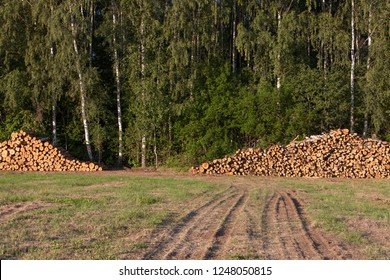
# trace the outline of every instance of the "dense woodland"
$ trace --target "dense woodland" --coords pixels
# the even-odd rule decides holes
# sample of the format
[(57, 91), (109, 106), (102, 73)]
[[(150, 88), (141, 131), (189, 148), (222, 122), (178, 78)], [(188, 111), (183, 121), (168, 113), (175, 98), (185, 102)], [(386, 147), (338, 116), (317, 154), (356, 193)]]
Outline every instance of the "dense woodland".
[(390, 141), (390, 33), (389, 29), (390, 1), (385, 0), (113, 0), (0, 0), (0, 141), (7, 139), (12, 132), (22, 129), (32, 130), (78, 157), (112, 165), (152, 166), (157, 165), (188, 165), (230, 154), (238, 148), (266, 146), (270, 144), (283, 144), (295, 138), (339, 128), (347, 128), (365, 137), (378, 137)]

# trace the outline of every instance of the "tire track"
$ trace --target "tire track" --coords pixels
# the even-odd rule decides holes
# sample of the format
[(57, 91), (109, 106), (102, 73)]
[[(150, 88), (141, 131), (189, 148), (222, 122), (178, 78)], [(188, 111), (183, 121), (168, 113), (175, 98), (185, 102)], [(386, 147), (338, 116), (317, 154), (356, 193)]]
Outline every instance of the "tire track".
[[(261, 219), (258, 218), (261, 217), (261, 209), (259, 213), (253, 213), (253, 210), (246, 206), (244, 210), (246, 217), (246, 229), (245, 229), (249, 245), (248, 248), (248, 252), (252, 256), (257, 259), (261, 259), (265, 258), (264, 246), (263, 235), (262, 237)], [(251, 208), (256, 208), (252, 206)]]
[(339, 248), (331, 248), (328, 241), (317, 231), (310, 227), (303, 209), (303, 204), (294, 195), (291, 191), (276, 191), (267, 202), (262, 216), (264, 245), (263, 248), (268, 259), (340, 259), (340, 255)]
[(203, 259), (219, 259), (223, 258), (226, 253), (227, 249), (227, 245), (230, 245), (230, 240), (234, 232), (238, 217), (241, 212), (248, 201), (248, 196), (246, 192), (240, 196), (233, 206), (231, 207), (218, 228), (215, 233), (211, 244), (205, 253)]
[[(167, 259), (203, 259), (206, 253), (205, 252), (209, 248), (213, 241), (215, 235), (224, 235), (223, 228), (219, 227), (221, 219), (225, 216), (224, 221), (227, 220), (233, 210), (242, 200), (242, 194), (241, 197), (238, 191), (213, 207), (210, 211), (206, 211), (200, 218), (195, 221), (188, 227), (174, 244), (172, 248), (164, 258)], [(232, 204), (233, 206), (229, 211), (226, 215), (226, 210), (230, 208)]]
[(320, 259), (342, 259), (341, 254), (342, 256), (342, 249), (337, 246), (332, 246), (334, 247), (329, 246), (330, 242), (320, 233), (314, 229), (309, 228), (309, 223), (306, 217), (303, 207), (303, 203), (290, 191), (286, 191), (285, 195), (290, 205), (290, 209), (293, 209), (293, 214), (299, 219), (300, 225), (302, 229), (305, 233), (305, 235), (309, 243), (311, 243), (313, 247), (312, 248), (318, 254)]
[(228, 220), (230, 224), (223, 237), (218, 237), (219, 240), (212, 244), (205, 254), (204, 259), (264, 259), (261, 229), (261, 215), (265, 201), (265, 197), (262, 190), (251, 185), (241, 186), (244, 191), (244, 196), (243, 201)]
[(282, 239), (280, 235), (281, 231), (279, 221), (279, 201), (280, 195), (277, 193), (273, 193), (271, 197), (267, 201), (263, 211), (262, 220), (263, 237), (264, 241), (263, 248), (265, 255), (267, 259), (286, 259), (285, 246)]
[(154, 233), (155, 237), (150, 239), (161, 240), (155, 244), (152, 249), (145, 253), (142, 259), (170, 259), (176, 257), (175, 249), (180, 248), (181, 244), (184, 243), (189, 233), (202, 225), (202, 220), (206, 219), (208, 215), (228, 202), (238, 195), (238, 191), (235, 187), (231, 186), (228, 189), (216, 195), (203, 205), (191, 211), (182, 218), (180, 220), (176, 226), (167, 232), (163, 233), (161, 231)]
[(307, 226), (303, 219), (302, 212), (298, 210), (298, 209), (290, 196), (285, 192), (281, 192), (281, 199), (284, 204), (284, 208), (286, 212), (288, 224), (286, 225), (290, 228), (289, 242), (293, 243), (294, 248), (290, 251), (293, 255), (293, 259), (324, 259), (321, 253), (318, 249), (318, 244), (315, 243)]
[(283, 195), (278, 195), (278, 214), (277, 219), (279, 226), (279, 232), (280, 240), (282, 240), (284, 251), (284, 256), (288, 259), (305, 259), (305, 252), (297, 237), (299, 237), (300, 233), (296, 231), (296, 220), (292, 219), (289, 207), (287, 206), (285, 198)]
[[(238, 258), (285, 259), (297, 260), (302, 259), (343, 259), (343, 249), (318, 229), (312, 227), (306, 215), (303, 202), (297, 196), (294, 190), (271, 188), (266, 189), (254, 183), (241, 185), (236, 182), (227, 189), (214, 196), (202, 205), (190, 211), (172, 227), (160, 228), (151, 234), (149, 240), (156, 240), (149, 250), (143, 255), (143, 259), (217, 259)], [(259, 193), (263, 194), (255, 196)]]

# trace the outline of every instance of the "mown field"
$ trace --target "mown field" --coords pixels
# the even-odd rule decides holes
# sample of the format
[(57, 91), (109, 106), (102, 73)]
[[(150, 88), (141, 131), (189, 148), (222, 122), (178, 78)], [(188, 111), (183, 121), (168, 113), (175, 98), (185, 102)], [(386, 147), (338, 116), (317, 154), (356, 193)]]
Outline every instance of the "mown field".
[(390, 259), (390, 180), (296, 179), (255, 177), (220, 177), (190, 176), (186, 174), (129, 172), (118, 172), (102, 172), (93, 174), (71, 173), (62, 174), (48, 173), (0, 173), (0, 259)]

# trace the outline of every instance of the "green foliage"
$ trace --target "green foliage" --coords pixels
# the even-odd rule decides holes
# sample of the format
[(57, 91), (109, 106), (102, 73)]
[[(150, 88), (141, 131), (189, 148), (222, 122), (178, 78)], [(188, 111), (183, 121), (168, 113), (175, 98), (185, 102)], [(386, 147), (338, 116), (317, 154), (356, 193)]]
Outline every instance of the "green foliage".
[(3, 76), (0, 81), (0, 91), (3, 97), (3, 109), (8, 113), (15, 113), (21, 108), (28, 109), (32, 109), (31, 106), (30, 91), (27, 83), (28, 79), (27, 73), (18, 69), (16, 69)]
[[(234, 104), (237, 95), (234, 90), (234, 82), (230, 73), (230, 66), (227, 64), (218, 71), (208, 73), (204, 87), (195, 92), (194, 96), (185, 114), (187, 115), (186, 123), (180, 123), (184, 126), (179, 132), (178, 138), (183, 142), (183, 148), (194, 161), (201, 159), (220, 157), (236, 148), (233, 132), (235, 128), (233, 116), (234, 112)], [(213, 69), (206, 69), (206, 71), (213, 71)], [(176, 127), (177, 131), (180, 128)]]
[[(191, 1), (154, 1), (150, 0), (122, 1), (20, 1), (2, 0), (0, 4), (0, 114), (0, 139), (6, 139), (13, 130), (32, 129), (51, 137), (53, 113), (55, 108), (57, 124), (57, 142), (77, 157), (86, 159), (80, 83), (80, 73), (85, 87), (85, 118), (89, 126), (93, 151), (95, 157), (109, 165), (116, 164), (118, 155), (118, 118), (115, 49), (117, 53), (121, 98), (122, 123), (124, 135), (124, 163), (138, 167), (142, 157), (141, 141), (144, 136), (147, 144), (145, 156), (149, 166), (162, 164), (187, 166), (208, 159), (221, 157), (243, 147), (262, 147), (276, 143), (285, 143), (296, 137), (320, 133), (334, 128), (349, 127), (350, 97), (351, 4), (347, 1), (337, 1), (330, 5), (322, 5), (322, 1)], [(390, 130), (389, 43), (388, 2), (363, 0), (355, 4), (357, 56), (356, 75), (356, 132), (363, 133), (365, 120), (368, 125), (367, 134), (389, 140)], [(75, 42), (79, 50), (76, 55)]]
[(2, 123), (0, 123), (0, 141), (3, 141), (9, 138), (12, 132), (23, 130), (28, 131), (34, 131), (39, 132), (39, 126), (37, 122), (35, 120), (34, 115), (30, 112), (32, 111), (23, 110), (16, 113), (8, 115), (13, 117), (9, 117)]

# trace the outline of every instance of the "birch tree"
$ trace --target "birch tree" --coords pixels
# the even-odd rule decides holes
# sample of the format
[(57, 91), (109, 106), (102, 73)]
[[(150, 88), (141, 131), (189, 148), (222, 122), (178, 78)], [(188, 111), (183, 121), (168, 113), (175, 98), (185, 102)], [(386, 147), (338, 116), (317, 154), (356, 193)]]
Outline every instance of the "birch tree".
[(355, 121), (355, 75), (356, 57), (355, 46), (356, 48), (355, 27), (355, 0), (351, 0), (351, 44), (350, 57), (351, 61), (350, 74), (350, 102), (351, 100), (350, 107), (350, 131), (354, 133)]
[[(367, 74), (370, 70), (371, 66), (371, 55), (372, 35), (372, 5), (373, 5), (371, 0), (369, 0), (368, 7), (368, 11), (367, 32), (367, 66), (366, 64)], [(369, 117), (369, 114), (367, 106), (367, 96), (365, 96), (366, 106), (364, 113), (364, 118), (363, 137), (365, 138), (367, 137)], [(368, 80), (367, 76), (366, 74), (366, 79), (368, 83)], [(366, 95), (368, 94), (366, 91)]]
[(87, 86), (85, 77), (84, 73), (85, 71), (83, 55), (80, 50), (78, 39), (80, 35), (87, 35), (85, 34), (79, 34), (83, 31), (87, 31), (82, 29), (81, 23), (85, 20), (85, 11), (82, 3), (78, 5), (72, 2), (68, 2), (68, 11), (70, 18), (70, 27), (72, 38), (71, 38), (73, 46), (75, 61), (75, 65), (78, 76), (79, 84), (81, 107), (81, 112), (82, 120), (84, 131), (85, 142), (89, 159), (93, 162), (93, 157), (90, 139), (90, 134), (87, 116), (87, 103), (86, 99), (87, 93)]
[(121, 62), (120, 53), (122, 53), (124, 48), (121, 36), (123, 32), (123, 17), (120, 15), (122, 7), (116, 1), (112, 1), (112, 44), (114, 64), (114, 68), (116, 89), (117, 114), (118, 130), (118, 160), (117, 162), (118, 166), (121, 166), (123, 162), (123, 133), (122, 114), (121, 97), (122, 87), (122, 83)]
[(157, 66), (156, 61), (158, 56), (161, 21), (161, 16), (164, 12), (163, 6), (164, 2), (143, 1), (139, 0), (131, 3), (128, 16), (132, 35), (129, 43), (128, 54), (129, 65), (128, 65), (130, 88), (132, 96), (131, 103), (129, 107), (135, 116), (134, 124), (132, 124), (136, 129), (139, 136), (140, 144), (140, 162), (142, 167), (147, 167), (148, 147), (153, 141), (153, 128), (155, 124), (154, 114), (156, 114), (156, 104), (154, 101), (158, 92), (156, 85), (159, 78), (155, 76)]

